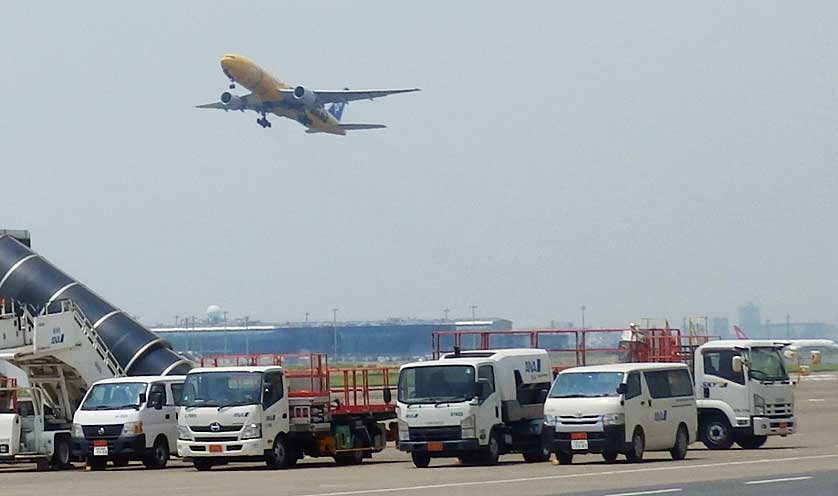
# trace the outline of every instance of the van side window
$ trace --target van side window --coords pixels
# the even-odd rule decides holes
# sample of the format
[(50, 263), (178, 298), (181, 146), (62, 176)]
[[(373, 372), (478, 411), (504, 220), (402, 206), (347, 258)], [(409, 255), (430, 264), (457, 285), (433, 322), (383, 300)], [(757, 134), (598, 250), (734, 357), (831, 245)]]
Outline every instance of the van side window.
[(182, 403), (181, 398), (182, 397), (183, 385), (182, 383), (172, 383), (171, 388), (173, 399), (173, 404), (179, 407)]
[(161, 383), (155, 383), (150, 386), (148, 397), (148, 404), (158, 404), (162, 406), (167, 404), (167, 397), (166, 393), (165, 384)]
[(689, 371), (685, 369), (681, 369), (677, 370), (671, 370), (667, 371), (667, 378), (668, 378), (671, 395), (675, 397), (692, 396), (694, 393), (692, 381)]
[(282, 378), (282, 374), (278, 372), (274, 372), (272, 373), (266, 373), (264, 377), (263, 408), (267, 408), (273, 405), (283, 397), (284, 392)]
[(732, 370), (732, 360), (734, 356), (741, 356), (741, 353), (735, 350), (704, 350), (702, 353), (705, 374), (720, 377), (736, 383), (744, 385), (745, 381), (744, 372), (737, 373)]
[(631, 399), (641, 395), (641, 383), (640, 374), (637, 372), (633, 372), (629, 374), (627, 381), (627, 390), (625, 395), (625, 399)]
[(667, 371), (647, 371), (643, 372), (647, 385), (649, 389), (649, 393), (652, 398), (666, 398), (671, 396), (670, 392), (670, 388)]

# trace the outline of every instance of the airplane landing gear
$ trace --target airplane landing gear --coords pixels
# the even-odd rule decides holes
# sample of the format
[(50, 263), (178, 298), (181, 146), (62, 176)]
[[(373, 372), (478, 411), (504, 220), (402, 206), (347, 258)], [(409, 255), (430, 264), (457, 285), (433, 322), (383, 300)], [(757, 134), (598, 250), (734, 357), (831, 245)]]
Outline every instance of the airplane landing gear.
[(230, 83), (228, 87), (230, 90), (235, 89), (236, 85), (235, 84), (235, 80), (232, 78), (230, 78)]
[(267, 119), (264, 113), (261, 118), (257, 119), (257, 124), (264, 128), (269, 128), (272, 126), (271, 122), (267, 120)]

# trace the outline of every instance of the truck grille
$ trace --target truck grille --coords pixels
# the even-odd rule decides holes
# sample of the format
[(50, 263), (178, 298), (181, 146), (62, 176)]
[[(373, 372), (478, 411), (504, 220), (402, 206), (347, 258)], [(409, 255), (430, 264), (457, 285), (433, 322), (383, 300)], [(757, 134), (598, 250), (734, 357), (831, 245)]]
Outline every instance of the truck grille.
[(230, 442), (239, 440), (237, 436), (213, 436), (211, 437), (195, 437), (195, 442), (207, 442), (211, 443), (216, 442)]
[(190, 425), (189, 427), (192, 432), (200, 433), (204, 432), (208, 433), (227, 432), (237, 432), (242, 429), (243, 425), (217, 425), (215, 430), (212, 429), (211, 426), (198, 426)]
[(410, 441), (437, 441), (458, 440), (462, 438), (462, 430), (460, 426), (446, 426), (442, 427), (413, 427), (409, 428), (409, 435)]
[(123, 424), (112, 424), (108, 425), (83, 425), (82, 428), (85, 439), (99, 439), (118, 438), (122, 432)]
[(770, 403), (766, 405), (765, 413), (767, 417), (772, 418), (790, 417), (793, 413), (793, 408), (791, 403), (778, 403), (770, 404)]

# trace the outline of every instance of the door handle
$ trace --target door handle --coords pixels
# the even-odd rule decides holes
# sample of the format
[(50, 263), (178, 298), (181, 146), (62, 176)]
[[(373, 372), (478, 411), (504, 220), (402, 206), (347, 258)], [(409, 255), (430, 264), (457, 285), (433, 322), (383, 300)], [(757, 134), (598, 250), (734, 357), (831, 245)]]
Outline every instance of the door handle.
[(652, 407), (652, 403), (651, 398), (648, 402), (648, 406), (651, 407)]
[(499, 416), (499, 407), (497, 406), (495, 406), (495, 415), (497, 419)]
[(170, 418), (170, 414), (166, 414), (165, 417), (166, 420), (169, 420)]
[(282, 416), (283, 419), (287, 418), (288, 414), (287, 413), (283, 413)]

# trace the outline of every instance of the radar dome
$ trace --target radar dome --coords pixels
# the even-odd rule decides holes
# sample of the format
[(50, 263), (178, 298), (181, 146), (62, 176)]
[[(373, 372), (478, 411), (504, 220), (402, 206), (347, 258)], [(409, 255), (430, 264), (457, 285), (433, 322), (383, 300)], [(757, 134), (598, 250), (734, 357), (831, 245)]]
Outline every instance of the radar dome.
[(213, 322), (219, 322), (223, 316), (223, 312), (220, 306), (216, 305), (211, 305), (207, 307), (206, 313), (208, 321)]

